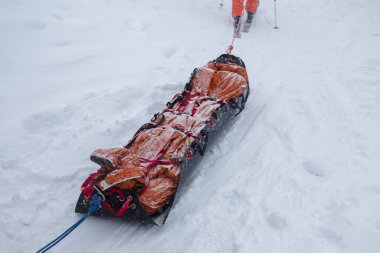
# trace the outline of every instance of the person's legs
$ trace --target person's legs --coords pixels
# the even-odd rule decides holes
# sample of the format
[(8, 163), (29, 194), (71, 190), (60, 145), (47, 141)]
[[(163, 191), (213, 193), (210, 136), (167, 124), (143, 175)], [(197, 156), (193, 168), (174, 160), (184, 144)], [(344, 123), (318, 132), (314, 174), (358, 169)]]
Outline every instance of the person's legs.
[(244, 0), (232, 0), (232, 16), (235, 17), (239, 16), (240, 17), (242, 13), (244, 6)]
[(247, 0), (246, 3), (245, 9), (248, 13), (252, 13), (255, 14), (259, 5), (259, 0)]

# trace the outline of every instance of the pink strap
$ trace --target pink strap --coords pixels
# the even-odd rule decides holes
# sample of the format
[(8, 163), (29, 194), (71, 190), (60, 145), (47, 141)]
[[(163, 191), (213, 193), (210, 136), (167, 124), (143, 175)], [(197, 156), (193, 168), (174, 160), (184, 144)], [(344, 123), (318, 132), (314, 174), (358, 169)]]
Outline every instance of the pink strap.
[(99, 172), (97, 172), (90, 174), (90, 175), (84, 182), (81, 187), (81, 190), (84, 195), (90, 198), (92, 198), (94, 189), (92, 184), (91, 183), (95, 178), (99, 176)]
[(117, 217), (119, 217), (123, 215), (129, 207), (132, 200), (132, 196), (128, 196), (127, 200), (124, 203), (118, 212), (116, 213), (108, 202), (104, 201), (102, 201), (102, 206), (103, 206), (111, 213)]
[(146, 168), (146, 174), (148, 174), (150, 170), (159, 164), (168, 165), (173, 164), (173, 162), (169, 160), (162, 160), (161, 158), (163, 157), (167, 150), (166, 149), (162, 149), (157, 155), (154, 160), (147, 159), (142, 157), (139, 158), (140, 162), (145, 163), (149, 163)]
[(201, 140), (200, 135), (200, 134), (195, 135), (195, 134), (190, 131), (185, 131), (187, 132), (183, 132), (189, 137), (192, 137), (197, 140), (200, 141)]
[(124, 193), (121, 189), (114, 186), (112, 186), (112, 187), (108, 189), (107, 194), (112, 195), (110, 194), (117, 193), (120, 200), (124, 200)]
[(149, 163), (147, 167), (146, 168), (146, 174), (145, 178), (144, 187), (140, 195), (141, 196), (144, 194), (148, 186), (149, 182), (148, 174), (152, 168), (153, 168), (159, 164), (169, 165), (174, 163), (173, 162), (169, 160), (161, 160), (161, 159), (166, 152), (167, 151), (166, 149), (162, 149), (157, 155), (154, 160), (150, 160), (145, 158), (139, 158), (142, 163)]

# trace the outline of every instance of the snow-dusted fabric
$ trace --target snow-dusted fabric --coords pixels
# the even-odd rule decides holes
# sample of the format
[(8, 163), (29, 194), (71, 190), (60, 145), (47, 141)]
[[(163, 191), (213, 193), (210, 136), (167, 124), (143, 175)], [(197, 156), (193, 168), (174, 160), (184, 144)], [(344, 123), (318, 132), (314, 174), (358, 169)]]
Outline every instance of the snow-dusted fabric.
[(127, 146), (123, 148), (101, 149), (96, 150), (91, 156), (91, 160), (101, 165), (97, 177), (91, 182), (103, 191), (113, 187), (117, 187), (123, 190), (134, 191), (147, 214), (154, 215), (172, 200), (178, 186), (181, 170), (181, 162), (187, 159), (187, 153), (194, 141), (199, 141), (201, 132), (212, 119), (212, 115), (220, 109), (222, 103), (238, 97), (248, 89), (248, 78), (245, 68), (232, 64), (212, 62), (196, 70), (189, 84), (183, 92), (176, 95), (168, 108), (139, 130)]
[[(174, 162), (170, 162), (183, 157), (194, 139), (173, 128), (167, 127), (158, 127), (146, 130), (139, 134), (130, 147), (126, 148), (98, 149), (91, 155), (91, 159), (101, 165), (100, 174), (106, 174), (104, 178), (95, 184), (102, 190), (106, 190), (113, 186), (116, 186), (122, 189), (131, 190), (138, 183), (144, 183), (144, 178), (156, 178), (164, 175), (172, 180), (175, 185), (179, 182), (179, 166)], [(147, 167), (157, 158), (159, 159), (157, 165), (151, 170), (147, 172)], [(170, 164), (159, 164), (162, 160)], [(163, 149), (165, 151), (162, 156), (159, 156)]]
[[(178, 114), (168, 111), (169, 112), (165, 112), (160, 116), (164, 116), (163, 121), (161, 124), (172, 128), (180, 130), (185, 133), (191, 136), (196, 137), (200, 134), (201, 131), (204, 127), (208, 118), (201, 120), (199, 117), (197, 118), (191, 115), (183, 113), (179, 114)], [(159, 118), (154, 121), (154, 123), (158, 123), (161, 119), (162, 118)]]
[(220, 101), (229, 100), (235, 98), (239, 96), (247, 90), (248, 86), (248, 78), (247, 74), (246, 69), (237, 65), (232, 64), (218, 63), (211, 62), (206, 66), (198, 69), (196, 72), (191, 84), (192, 92), (201, 94), (203, 96), (208, 96)]
[(198, 122), (204, 122), (210, 119), (213, 112), (217, 111), (220, 107), (221, 106), (219, 102), (210, 99), (204, 96), (193, 96), (189, 98), (186, 98), (184, 102), (180, 102), (174, 105), (172, 109), (176, 112), (181, 113), (182, 113), (193, 116)]
[(173, 183), (173, 181), (169, 179), (165, 178), (158, 178), (150, 181), (149, 186), (146, 191), (143, 195), (139, 197), (139, 199), (144, 209), (148, 215), (154, 215), (158, 209), (162, 207), (170, 201), (174, 192), (175, 192), (177, 185)]

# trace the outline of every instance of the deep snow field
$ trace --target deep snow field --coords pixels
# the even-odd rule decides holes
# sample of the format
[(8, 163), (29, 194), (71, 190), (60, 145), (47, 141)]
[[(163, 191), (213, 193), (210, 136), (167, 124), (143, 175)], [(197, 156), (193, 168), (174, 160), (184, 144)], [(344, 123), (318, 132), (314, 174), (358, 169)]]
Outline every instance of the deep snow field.
[[(164, 227), (150, 227), (126, 223), (116, 219), (89, 218), (51, 252), (208, 252), (272, 252), (285, 253), (326, 252), (379, 253), (380, 247), (380, 0), (316, 1), (277, 0), (279, 30), (273, 30), (273, 0), (262, 0), (251, 31), (235, 42), (234, 54), (242, 58), (247, 66), (252, 92), (246, 108), (227, 133), (210, 149), (197, 169), (193, 182), (173, 208)], [(0, 0), (0, 252), (34, 252), (57, 236), (81, 217), (73, 212), (82, 181), (98, 167), (88, 159), (93, 149), (123, 146), (139, 127), (164, 107), (166, 102), (184, 86), (193, 70), (224, 53), (232, 38), (231, 1), (227, 0), (221, 9), (218, 0), (32, 0)]]

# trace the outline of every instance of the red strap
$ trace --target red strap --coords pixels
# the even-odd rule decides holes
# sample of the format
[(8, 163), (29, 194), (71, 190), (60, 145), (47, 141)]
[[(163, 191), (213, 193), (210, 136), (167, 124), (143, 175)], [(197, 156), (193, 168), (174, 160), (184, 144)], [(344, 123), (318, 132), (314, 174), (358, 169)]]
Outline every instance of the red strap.
[(104, 201), (102, 201), (102, 206), (103, 206), (110, 212), (117, 217), (119, 217), (123, 215), (129, 207), (132, 200), (132, 196), (128, 196), (127, 200), (124, 203), (118, 212), (116, 213), (108, 202)]
[(167, 151), (166, 149), (162, 149), (157, 155), (154, 160), (152, 160), (144, 158), (139, 158), (142, 163), (149, 163), (146, 168), (146, 174), (145, 178), (144, 187), (140, 195), (141, 196), (144, 194), (149, 184), (149, 178), (148, 174), (152, 168), (153, 169), (156, 166), (160, 164), (165, 165), (169, 165), (174, 164), (174, 162), (170, 160), (162, 160), (162, 158), (166, 152)]
[(183, 132), (189, 137), (193, 137), (193, 138), (198, 140), (199, 142), (201, 138), (200, 139), (200, 134), (194, 135), (196, 134), (194, 134), (190, 131), (185, 131), (187, 132)]
[(107, 194), (112, 195), (110, 194), (117, 193), (120, 200), (124, 200), (124, 194), (123, 190), (120, 189), (120, 188), (113, 186), (107, 190)]
[(191, 116), (195, 116), (193, 115), (197, 112), (197, 108), (194, 107), (192, 110)]
[[(91, 183), (95, 178), (99, 176), (99, 172), (96, 172), (91, 174), (90, 175), (85, 181), (82, 185), (81, 190), (84, 195), (90, 198), (92, 198), (94, 190), (93, 184), (92, 186)], [(113, 210), (110, 204), (104, 200), (102, 201), (102, 205), (106, 208), (113, 214), (118, 217), (122, 216), (129, 207), (130, 204), (132, 200), (132, 196), (128, 196), (127, 200), (124, 203), (120, 210), (116, 213)], [(124, 194), (122, 190), (116, 187), (111, 187), (107, 192), (108, 194), (117, 193), (119, 197), (119, 199), (124, 199)]]
[(147, 159), (142, 157), (139, 158), (140, 162), (145, 163), (149, 163), (147, 167), (146, 168), (146, 174), (148, 174), (150, 170), (159, 164), (168, 165), (173, 164), (173, 162), (169, 160), (162, 160), (161, 158), (163, 157), (167, 150), (166, 149), (162, 149), (157, 155), (154, 160)]
[(94, 189), (92, 184), (91, 183), (95, 178), (99, 176), (99, 172), (97, 172), (90, 174), (90, 175), (84, 182), (81, 187), (81, 190), (84, 195), (90, 198), (92, 198)]
[[(189, 92), (191, 91), (184, 90), (182, 93), (183, 98), (180, 102), (180, 106), (178, 107), (178, 111), (181, 112), (182, 112), (184, 108), (188, 105), (190, 100), (195, 97), (201, 97), (202, 95), (202, 94), (198, 92), (194, 93)], [(194, 113), (196, 112), (192, 112), (192, 116)]]

